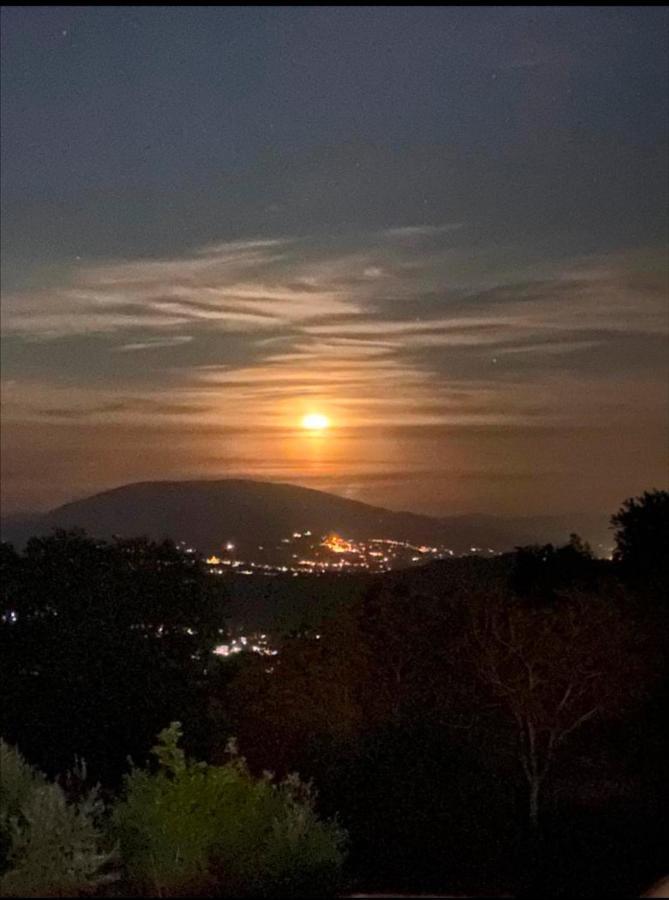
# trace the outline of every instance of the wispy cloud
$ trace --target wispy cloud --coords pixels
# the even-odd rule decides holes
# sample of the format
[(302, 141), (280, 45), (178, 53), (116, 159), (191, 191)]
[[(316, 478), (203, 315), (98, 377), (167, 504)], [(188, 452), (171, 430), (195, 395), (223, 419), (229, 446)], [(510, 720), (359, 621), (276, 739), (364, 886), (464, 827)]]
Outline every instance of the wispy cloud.
[[(412, 238), (445, 235), (459, 224), (437, 226), (412, 225), (358, 237), (356, 245), (285, 238), (214, 243), (175, 259), (122, 261), (80, 267), (66, 286), (8, 296), (3, 303), (3, 332), (25, 342), (106, 339), (108, 348), (125, 358), (118, 371), (122, 392), (81, 377), (76, 386), (21, 384), (11, 390), (7, 415), (18, 417), (78, 418), (138, 424), (152, 420), (190, 422), (199, 429), (222, 424), (263, 429), (290, 429), (302, 411), (317, 405), (324, 407), (339, 426), (366, 429), (446, 425), (555, 424), (608, 416), (612, 398), (644, 406), (644, 396), (658, 397), (657, 345), (669, 332), (662, 270), (634, 259), (584, 259), (545, 266), (540, 278), (530, 279), (520, 271), (493, 281), (487, 273), (454, 274), (462, 260), (444, 242), (423, 247)], [(150, 350), (151, 377), (138, 391), (130, 367), (124, 382), (124, 365)], [(578, 383), (588, 379), (589, 396), (570, 396), (567, 386)], [(616, 352), (615, 367), (606, 355)]]
[(432, 237), (452, 232), (458, 231), (464, 227), (463, 223), (447, 223), (439, 225), (414, 225), (390, 228), (386, 229), (381, 232), (382, 236), (393, 239), (410, 239)]
[(289, 241), (272, 241), (234, 242), (209, 246), (188, 256), (167, 260), (120, 261), (112, 264), (83, 267), (74, 272), (70, 284), (59, 288), (11, 295), (4, 298), (2, 327), (5, 334), (18, 334), (33, 340), (47, 340), (76, 335), (109, 334), (137, 331), (167, 331), (205, 322), (223, 332), (246, 333), (304, 321), (324, 313), (355, 313), (355, 304), (331, 278), (316, 265), (303, 265), (288, 251)]
[(129, 343), (113, 348), (117, 352), (131, 352), (156, 349), (179, 346), (191, 342), (194, 338), (189, 335), (174, 335), (174, 336), (162, 338), (152, 338), (142, 341)]

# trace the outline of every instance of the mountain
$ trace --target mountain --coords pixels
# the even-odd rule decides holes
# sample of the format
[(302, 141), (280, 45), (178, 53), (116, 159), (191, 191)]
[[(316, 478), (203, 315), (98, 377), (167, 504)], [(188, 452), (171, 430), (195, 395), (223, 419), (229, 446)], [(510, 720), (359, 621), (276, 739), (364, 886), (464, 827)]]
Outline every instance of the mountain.
[[(48, 533), (54, 527), (68, 528), (81, 527), (92, 535), (104, 538), (115, 534), (127, 537), (143, 535), (154, 538), (170, 537), (206, 552), (213, 552), (229, 541), (241, 549), (252, 549), (263, 543), (276, 542), (296, 531), (318, 534), (334, 531), (353, 539), (382, 538), (448, 546), (457, 553), (466, 552), (473, 546), (505, 550), (519, 544), (549, 541), (565, 541), (573, 525), (556, 518), (505, 519), (488, 516), (462, 516), (438, 518), (406, 512), (395, 512), (328, 493), (290, 484), (227, 479), (215, 481), (147, 482), (125, 485), (57, 508), (39, 517), (2, 522), (2, 538), (21, 545), (28, 534)], [(593, 540), (593, 534), (586, 531), (584, 537)]]

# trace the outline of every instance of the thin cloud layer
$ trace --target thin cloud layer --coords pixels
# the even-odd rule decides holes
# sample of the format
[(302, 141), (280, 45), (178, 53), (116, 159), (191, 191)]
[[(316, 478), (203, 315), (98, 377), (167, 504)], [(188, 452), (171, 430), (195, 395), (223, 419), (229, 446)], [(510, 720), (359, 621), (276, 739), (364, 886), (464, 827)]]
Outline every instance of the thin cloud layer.
[[(295, 415), (292, 407), (320, 401), (346, 426), (422, 424), (555, 418), (571, 419), (569, 402), (558, 410), (556, 402), (535, 402), (544, 394), (538, 374), (548, 387), (557, 360), (566, 383), (578, 375), (585, 353), (590, 361), (614, 346), (618, 356), (612, 377), (638, 381), (639, 353), (666, 340), (669, 324), (664, 296), (666, 275), (632, 258), (614, 263), (607, 259), (576, 261), (555, 268), (553, 275), (532, 281), (515, 278), (491, 286), (483, 276), (466, 288), (448, 279), (452, 248), (399, 251), (394, 241), (398, 233), (448, 233), (454, 226), (387, 229), (385, 243), (358, 235), (356, 248), (282, 238), (211, 244), (181, 258), (82, 265), (60, 288), (10, 295), (3, 303), (3, 335), (27, 344), (105, 338), (109, 352), (126, 355), (150, 353), (154, 387), (145, 397), (180, 396), (197, 417), (216, 395), (224, 402), (220, 414), (254, 418), (261, 425), (287, 424)], [(83, 408), (137, 418), (137, 406), (105, 406), (105, 391), (85, 387), (86, 371), (81, 372), (77, 391), (93, 398)], [(8, 407), (8, 413), (40, 414), (30, 401), (30, 384), (19, 388), (26, 396)], [(656, 353), (650, 354), (643, 384), (661, 383)], [(134, 384), (119, 362), (119, 380), (129, 396)], [(174, 365), (173, 352), (178, 348), (189, 355), (182, 365)], [(232, 360), (222, 337), (235, 343), (239, 352)], [(404, 267), (410, 262), (416, 277), (407, 279)], [(43, 399), (50, 391), (32, 385)], [(49, 407), (40, 401), (38, 410), (47, 415)]]
[[(326, 241), (282, 238), (212, 243), (180, 257), (79, 264), (58, 287), (11, 294), (3, 300), (3, 337), (21, 363), (4, 375), (3, 419), (18, 434), (48, 426), (61, 441), (64, 428), (76, 428), (99, 448), (98, 435), (114, 429), (114, 440), (155, 433), (169, 435), (171, 462), (157, 456), (162, 437), (147, 452), (164, 477), (221, 475), (211, 451), (214, 442), (225, 448), (225, 474), (291, 480), (370, 499), (391, 483), (398, 498), (433, 477), (442, 485), (467, 482), (457, 471), (488, 471), (479, 484), (499, 493), (515, 484), (550, 484), (551, 458), (520, 466), (517, 453), (486, 458), (480, 435), (497, 435), (498, 448), (514, 434), (532, 443), (593, 429), (608, 433), (613, 422), (662, 434), (661, 411), (668, 403), (666, 276), (658, 254), (580, 259), (545, 265), (532, 280), (519, 264), (492, 281), (485, 264), (478, 273), (466, 262), (473, 249), (453, 246), (454, 227), (410, 226)], [(313, 441), (306, 457), (298, 420), (313, 409), (324, 410), (333, 422), (329, 453)], [(475, 462), (453, 444), (454, 435), (479, 434)], [(148, 464), (127, 466), (127, 480), (152, 473)], [(91, 461), (94, 472), (81, 486), (111, 482)], [(49, 353), (62, 345), (72, 349), (49, 369)], [(28, 377), (25, 360), (41, 358), (42, 370)], [(95, 377), (110, 361), (115, 378)], [(121, 471), (107, 460), (105, 472)], [(20, 495), (34, 489), (24, 483)]]

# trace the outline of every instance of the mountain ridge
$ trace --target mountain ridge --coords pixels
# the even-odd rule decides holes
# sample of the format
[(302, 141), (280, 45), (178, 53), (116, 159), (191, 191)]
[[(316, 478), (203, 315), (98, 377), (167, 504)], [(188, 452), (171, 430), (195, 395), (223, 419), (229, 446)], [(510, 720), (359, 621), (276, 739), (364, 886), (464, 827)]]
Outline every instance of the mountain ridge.
[[(248, 548), (264, 541), (280, 540), (294, 531), (338, 532), (355, 539), (378, 537), (422, 543), (439, 543), (450, 547), (457, 553), (467, 552), (471, 546), (490, 547), (497, 551), (510, 549), (517, 544), (566, 540), (570, 531), (579, 529), (565, 522), (563, 517), (524, 517), (510, 518), (480, 514), (435, 517), (409, 511), (390, 510), (327, 492), (284, 482), (268, 482), (249, 479), (232, 478), (211, 480), (141, 481), (119, 486), (64, 504), (38, 516), (8, 518), (2, 524), (3, 539), (17, 542), (16, 535), (25, 539), (31, 533), (45, 533), (56, 527), (81, 527), (96, 537), (111, 537), (114, 533), (126, 537), (144, 535), (156, 539), (164, 537), (185, 541), (203, 552), (212, 552), (228, 540)], [(592, 517), (593, 527), (599, 529), (600, 517)]]

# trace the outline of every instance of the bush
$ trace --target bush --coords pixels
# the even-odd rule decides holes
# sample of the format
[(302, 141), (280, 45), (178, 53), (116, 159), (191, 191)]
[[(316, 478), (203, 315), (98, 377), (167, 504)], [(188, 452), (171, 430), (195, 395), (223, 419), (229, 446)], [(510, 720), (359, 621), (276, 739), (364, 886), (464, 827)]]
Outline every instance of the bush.
[(315, 813), (313, 792), (294, 775), (277, 784), (267, 772), (261, 779), (253, 777), (231, 743), (229, 762), (222, 766), (212, 766), (187, 760), (177, 744), (182, 733), (177, 722), (162, 732), (154, 752), (160, 762), (157, 772), (135, 769), (126, 779), (126, 795), (115, 810), (114, 819), (127, 872), (133, 889), (159, 895), (213, 894), (226, 896), (321, 895), (336, 891), (344, 858), (345, 834), (335, 822), (321, 822)]
[(0, 896), (74, 896), (93, 892), (112, 876), (103, 874), (103, 869), (114, 855), (102, 851), (102, 835), (97, 823), (103, 808), (96, 789), (76, 803), (68, 803), (64, 792), (58, 784), (48, 782), (44, 776), (28, 764), (17, 750), (0, 739)]

